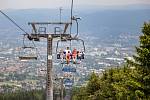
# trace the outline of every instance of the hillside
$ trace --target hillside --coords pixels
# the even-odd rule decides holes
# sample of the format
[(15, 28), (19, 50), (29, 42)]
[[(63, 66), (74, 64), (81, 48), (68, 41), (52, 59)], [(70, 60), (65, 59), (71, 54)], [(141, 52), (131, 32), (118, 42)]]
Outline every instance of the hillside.
[[(95, 36), (99, 36), (99, 38), (103, 38), (107, 36), (105, 35), (113, 36), (117, 36), (122, 33), (132, 33), (139, 34), (140, 30), (139, 29), (142, 25), (144, 21), (148, 21), (150, 17), (150, 9), (125, 9), (115, 10), (117, 9), (111, 10), (108, 9), (104, 10), (100, 10), (102, 9), (96, 10), (93, 9), (91, 10), (86, 9), (88, 10), (83, 9), (85, 10), (79, 10), (77, 14), (76, 12), (75, 15), (77, 15), (83, 19), (80, 22), (80, 29), (81, 33), (91, 34)], [(29, 9), (25, 10), (5, 10), (6, 13), (12, 18), (20, 25), (29, 31), (30, 28), (28, 27), (27, 23), (31, 21), (55, 21), (59, 19), (59, 10), (55, 9)], [(7, 29), (12, 28), (17, 30), (17, 28), (5, 18), (3, 17), (5, 16), (0, 15), (0, 28), (3, 29)], [(67, 19), (70, 17), (67, 10), (64, 9), (63, 14), (64, 15), (63, 18), (64, 21), (68, 21)], [(18, 34), (17, 32), (15, 33), (14, 31), (14, 34)]]

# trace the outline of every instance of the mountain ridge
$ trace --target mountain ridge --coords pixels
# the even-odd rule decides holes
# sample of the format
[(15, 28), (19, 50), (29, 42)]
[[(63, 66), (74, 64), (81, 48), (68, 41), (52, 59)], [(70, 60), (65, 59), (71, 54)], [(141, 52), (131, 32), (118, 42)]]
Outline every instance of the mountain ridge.
[[(130, 9), (123, 10), (119, 9), (115, 10), (114, 9), (104, 10), (87, 10), (85, 11), (81, 9), (80, 11), (76, 12), (73, 13), (76, 15), (77, 15), (82, 18), (80, 22), (79, 20), (79, 29), (81, 33), (90, 33), (93, 35), (98, 36), (102, 38), (112, 34), (113, 36), (117, 35), (116, 36), (122, 33), (132, 33), (139, 34), (140, 32), (140, 28), (144, 22), (145, 21), (149, 21), (150, 19), (150, 9)], [(43, 21), (55, 21), (59, 20), (59, 9), (31, 9), (25, 10), (4, 10), (7, 15), (9, 16), (14, 20), (22, 27), (25, 28), (28, 32), (30, 29), (30, 28), (27, 23), (29, 22)], [(18, 28), (16, 27), (2, 15), (0, 15), (0, 28), (3, 29), (13, 29), (18, 31)], [(62, 12), (63, 15), (62, 20), (68, 21), (68, 20), (70, 17), (70, 11), (64, 9)]]

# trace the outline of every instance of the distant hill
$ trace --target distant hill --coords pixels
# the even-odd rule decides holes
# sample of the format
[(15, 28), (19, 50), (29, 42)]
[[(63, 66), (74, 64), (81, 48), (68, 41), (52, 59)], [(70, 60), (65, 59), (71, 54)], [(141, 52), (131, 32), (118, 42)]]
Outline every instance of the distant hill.
[(81, 13), (81, 15), (83, 18), (83, 20), (81, 22), (81, 27), (82, 31), (90, 32), (94, 35), (102, 36), (103, 35), (116, 35), (122, 33), (138, 33), (140, 32), (140, 28), (144, 22), (145, 21), (149, 21), (150, 19), (150, 9), (144, 9), (142, 10), (102, 10), (89, 13), (85, 14)]
[[(101, 38), (107, 37), (111, 35), (115, 37), (116, 36), (122, 33), (134, 33), (136, 34), (140, 33), (140, 28), (142, 25), (144, 21), (149, 21), (150, 19), (150, 8), (147, 7), (143, 9), (131, 9), (132, 7), (129, 9), (99, 9), (101, 8), (93, 9), (78, 9), (74, 11), (75, 15), (77, 15), (83, 19), (79, 22), (80, 24), (80, 28), (81, 34), (84, 33), (85, 33), (93, 35), (98, 36)], [(29, 27), (28, 27), (27, 23), (31, 21), (53, 21), (59, 20), (59, 10), (57, 9), (29, 9), (25, 10), (3, 10), (21, 26), (28, 31), (29, 31)], [(0, 29), (5, 29), (14, 28), (16, 31), (16, 33), (8, 33), (11, 34), (18, 34), (17, 32), (20, 32), (17, 27), (16, 27), (3, 16), (0, 13)], [(62, 13), (63, 13), (63, 20), (67, 21), (68, 18), (70, 18), (69, 11), (64, 9)], [(134, 7), (136, 8), (138, 8), (139, 7)]]

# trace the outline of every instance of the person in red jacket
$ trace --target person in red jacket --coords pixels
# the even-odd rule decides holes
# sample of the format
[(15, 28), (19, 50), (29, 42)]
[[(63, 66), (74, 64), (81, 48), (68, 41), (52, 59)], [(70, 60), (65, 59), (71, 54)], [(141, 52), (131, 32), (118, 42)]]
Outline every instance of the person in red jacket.
[(68, 46), (66, 50), (65, 49), (66, 55), (66, 60), (67, 64), (69, 64), (71, 57), (71, 51)]
[(76, 63), (77, 54), (77, 50), (74, 48), (73, 52), (72, 50), (72, 55), (73, 63)]

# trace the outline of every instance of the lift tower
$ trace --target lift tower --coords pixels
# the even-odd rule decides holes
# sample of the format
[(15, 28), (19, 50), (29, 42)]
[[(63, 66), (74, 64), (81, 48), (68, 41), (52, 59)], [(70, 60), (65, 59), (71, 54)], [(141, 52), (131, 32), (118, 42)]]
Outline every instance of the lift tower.
[[(53, 72), (52, 70), (53, 66), (52, 61), (52, 47), (53, 39), (58, 38), (60, 38), (62, 40), (69, 40), (73, 38), (71, 35), (71, 32), (70, 33), (70, 34), (66, 34), (67, 29), (69, 26), (70, 24), (70, 31), (71, 29), (73, 19), (74, 20), (75, 20), (72, 13), (73, 13), (73, 0), (70, 1), (72, 1), (71, 6), (71, 22), (61, 22), (61, 21), (60, 19), (60, 22), (29, 22), (28, 24), (32, 26), (34, 32), (30, 34), (27, 33), (29, 32), (27, 32), (22, 28), (13, 20), (8, 16), (0, 10), (0, 14), (1, 13), (16, 26), (22, 31), (25, 33), (24, 36), (27, 36), (29, 40), (34, 41), (40, 41), (40, 38), (44, 38), (47, 39), (47, 71), (46, 88), (46, 100), (53, 100), (53, 87), (52, 72)], [(63, 32), (58, 34), (57, 35), (57, 31), (56, 29), (54, 33), (39, 33), (37, 27), (36, 29), (36, 25), (63, 25), (65, 26)], [(32, 57), (22, 57), (24, 58), (20, 58), (23, 59), (30, 60), (34, 58)], [(61, 19), (61, 17), (59, 18)], [(57, 27), (56, 28), (57, 30)]]
[[(52, 70), (53, 66), (52, 61), (52, 47), (53, 39), (58, 38), (62, 39), (66, 39), (71, 38), (71, 34), (66, 34), (66, 31), (69, 25), (73, 24), (69, 22), (70, 23), (56, 22), (51, 22), (53, 23), (49, 22), (32, 22), (27, 24), (32, 25), (32, 27), (35, 32), (34, 35), (32, 32), (29, 36), (28, 34), (28, 38), (29, 40), (38, 41), (41, 39), (39, 38), (43, 38), (47, 39), (47, 72), (46, 87), (46, 100), (53, 100), (53, 87), (52, 72), (53, 74)], [(42, 24), (46, 25), (51, 24), (55, 25), (59, 25), (63, 24), (65, 26), (64, 31), (63, 33), (58, 33), (60, 34), (54, 33), (49, 33), (39, 34), (41, 33), (37, 34), (36, 32), (37, 28), (36, 30), (36, 25), (44, 25)]]

